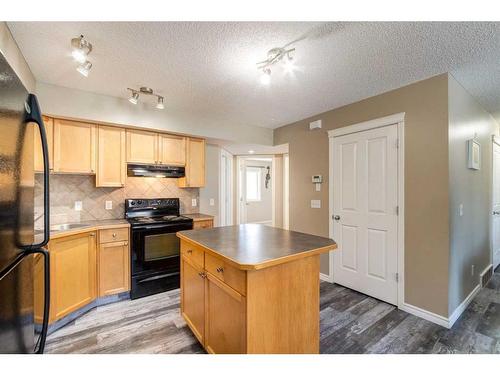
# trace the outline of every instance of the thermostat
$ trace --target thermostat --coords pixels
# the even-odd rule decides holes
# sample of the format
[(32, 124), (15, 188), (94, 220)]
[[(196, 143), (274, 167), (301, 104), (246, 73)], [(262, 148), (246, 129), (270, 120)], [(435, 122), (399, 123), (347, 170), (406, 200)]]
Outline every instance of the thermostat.
[(313, 175), (312, 178), (312, 183), (315, 184), (316, 191), (320, 191), (321, 189), (321, 183), (323, 182), (322, 177), (322, 175)]

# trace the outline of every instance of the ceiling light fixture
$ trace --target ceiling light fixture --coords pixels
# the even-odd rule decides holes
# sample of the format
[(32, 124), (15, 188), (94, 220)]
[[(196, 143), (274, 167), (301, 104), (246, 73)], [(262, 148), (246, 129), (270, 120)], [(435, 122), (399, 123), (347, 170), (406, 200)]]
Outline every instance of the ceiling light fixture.
[(127, 90), (131, 91), (132, 96), (128, 99), (132, 104), (136, 104), (138, 103), (139, 95), (142, 94), (151, 96), (155, 96), (157, 99), (156, 109), (164, 109), (164, 97), (154, 93), (153, 89), (152, 89), (148, 87), (142, 87), (138, 90), (136, 90), (131, 88), (127, 88)]
[(74, 60), (81, 64), (77, 67), (77, 71), (87, 78), (89, 72), (92, 67), (92, 63), (88, 60), (88, 56), (92, 50), (92, 44), (86, 40), (85, 40), (83, 35), (79, 35), (81, 36), (76, 38), (71, 39), (72, 53)]
[(249, 150), (248, 152), (249, 154), (253, 154), (256, 152), (253, 150)]
[(85, 61), (85, 62), (81, 64), (77, 67), (77, 71), (83, 75), (83, 76), (88, 77), (89, 72), (92, 67), (92, 63), (89, 61)]
[(267, 55), (267, 59), (257, 63), (257, 69), (261, 70), (262, 74), (260, 78), (260, 82), (264, 85), (270, 84), (271, 68), (281, 61), (285, 62), (284, 63), (285, 72), (289, 73), (294, 70), (293, 59), (292, 53), (295, 51), (295, 48), (287, 49), (283, 47), (277, 47), (269, 50)]

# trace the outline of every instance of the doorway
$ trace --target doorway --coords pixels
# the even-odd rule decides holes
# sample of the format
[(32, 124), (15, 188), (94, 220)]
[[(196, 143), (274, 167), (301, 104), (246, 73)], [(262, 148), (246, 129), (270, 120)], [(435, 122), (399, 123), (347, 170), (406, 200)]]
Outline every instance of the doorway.
[(404, 243), (403, 238), (404, 217), (403, 212), (403, 152), (400, 148), (403, 126), (403, 117), (396, 115), (330, 131), (330, 208), (331, 218), (330, 233), (338, 245), (338, 250), (331, 253), (330, 271), (333, 275), (334, 282), (395, 305), (399, 305), (404, 301), (403, 270)]
[(500, 139), (494, 135), (492, 145), (493, 165), (492, 188), (492, 238), (491, 236), (492, 244), (492, 257), (493, 271), (500, 265)]

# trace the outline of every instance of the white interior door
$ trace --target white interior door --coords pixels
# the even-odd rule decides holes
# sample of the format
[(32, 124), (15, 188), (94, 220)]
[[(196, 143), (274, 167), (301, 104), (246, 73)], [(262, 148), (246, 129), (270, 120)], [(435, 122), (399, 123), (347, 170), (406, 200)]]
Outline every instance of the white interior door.
[(500, 147), (497, 143), (493, 142), (493, 177), (492, 212), (492, 261), (494, 270), (500, 263)]
[(333, 143), (334, 172), (333, 177), (333, 190), (334, 238), (338, 244), (339, 249), (334, 252), (334, 282), (356, 290), (392, 304), (397, 304), (397, 199), (398, 177), (397, 144), (397, 124), (361, 132), (335, 137)]

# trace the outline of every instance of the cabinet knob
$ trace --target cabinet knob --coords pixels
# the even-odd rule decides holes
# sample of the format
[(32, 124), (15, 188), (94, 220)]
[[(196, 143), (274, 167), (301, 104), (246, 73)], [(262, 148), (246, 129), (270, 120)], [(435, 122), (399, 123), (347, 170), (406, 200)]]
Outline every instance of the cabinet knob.
[(187, 251), (188, 254), (192, 254), (193, 251), (191, 250), (187, 250)]
[(222, 273), (224, 271), (223, 267), (217, 267), (216, 271), (219, 273)]
[(200, 277), (205, 278), (207, 277), (206, 273), (204, 272), (200, 272), (198, 273)]
[(128, 242), (126, 240), (124, 243), (124, 246), (127, 246), (128, 244)]
[(116, 238), (116, 233), (112, 233), (112, 237), (115, 238)]
[(92, 237), (95, 237), (95, 233), (91, 232), (93, 233), (90, 233), (91, 238)]

